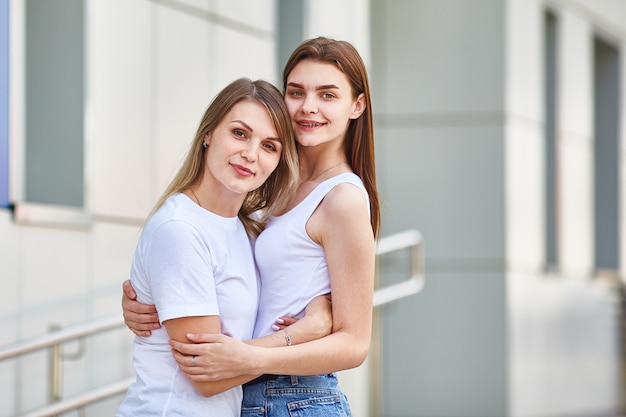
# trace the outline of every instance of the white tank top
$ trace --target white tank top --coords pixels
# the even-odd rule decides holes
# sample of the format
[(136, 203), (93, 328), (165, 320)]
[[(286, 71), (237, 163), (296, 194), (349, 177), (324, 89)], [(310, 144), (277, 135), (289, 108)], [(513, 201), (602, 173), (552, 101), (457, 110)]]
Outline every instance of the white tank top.
[(261, 282), (259, 307), (254, 333), (255, 338), (273, 333), (271, 326), (279, 316), (302, 317), (306, 306), (315, 296), (330, 293), (330, 279), (323, 248), (309, 237), (306, 231), (306, 223), (327, 193), (337, 185), (343, 183), (353, 184), (361, 189), (365, 195), (369, 208), (369, 198), (360, 178), (352, 173), (343, 173), (322, 182), (295, 207), (283, 215), (271, 217), (265, 229), (258, 237), (255, 244), (255, 259), (260, 275)]

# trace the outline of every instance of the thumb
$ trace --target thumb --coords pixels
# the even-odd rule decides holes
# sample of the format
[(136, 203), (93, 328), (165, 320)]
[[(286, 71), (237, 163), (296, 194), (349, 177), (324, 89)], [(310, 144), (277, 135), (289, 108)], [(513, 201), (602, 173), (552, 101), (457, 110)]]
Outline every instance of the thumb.
[(136, 294), (131, 284), (130, 280), (127, 280), (123, 282), (123, 290), (127, 297), (133, 300), (137, 299), (136, 298)]
[(185, 336), (191, 341), (195, 343), (213, 343), (221, 341), (223, 335), (218, 333), (214, 334), (202, 333), (189, 333)]

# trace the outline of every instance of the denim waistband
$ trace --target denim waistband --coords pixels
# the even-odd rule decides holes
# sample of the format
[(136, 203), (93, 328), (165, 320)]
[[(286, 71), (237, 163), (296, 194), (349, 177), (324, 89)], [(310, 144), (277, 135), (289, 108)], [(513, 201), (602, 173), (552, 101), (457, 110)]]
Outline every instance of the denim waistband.
[(301, 384), (314, 386), (318, 385), (325, 386), (328, 384), (328, 379), (336, 381), (337, 375), (333, 373), (303, 376), (289, 375), (284, 375), (264, 374), (242, 385), (245, 387), (250, 387), (269, 382), (268, 387), (272, 387), (276, 385), (281, 385), (285, 384), (290, 385), (297, 385)]
[(281, 375), (268, 374), (264, 374), (250, 381), (243, 384), (243, 386), (250, 386), (256, 384), (278, 379)]

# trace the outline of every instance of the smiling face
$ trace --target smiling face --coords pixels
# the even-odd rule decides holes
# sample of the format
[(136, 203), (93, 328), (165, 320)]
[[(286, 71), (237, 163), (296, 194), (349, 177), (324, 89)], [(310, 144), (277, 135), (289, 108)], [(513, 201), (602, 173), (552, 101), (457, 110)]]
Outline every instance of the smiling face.
[(337, 67), (329, 63), (309, 59), (305, 59), (297, 64), (288, 75), (285, 93), (285, 101), (290, 114), (298, 142), (302, 146), (316, 146), (324, 143), (335, 142), (342, 143), (351, 120), (359, 117), (363, 112), (365, 105), (363, 94), (354, 99), (348, 79)]
[(281, 156), (282, 144), (268, 112), (264, 106), (256, 102), (246, 100), (238, 103), (231, 109), (212, 132), (205, 136), (204, 140), (208, 145), (206, 152), (206, 167), (205, 178), (217, 188), (217, 192), (222, 195), (233, 194), (243, 199), (247, 193), (260, 187), (277, 167)]

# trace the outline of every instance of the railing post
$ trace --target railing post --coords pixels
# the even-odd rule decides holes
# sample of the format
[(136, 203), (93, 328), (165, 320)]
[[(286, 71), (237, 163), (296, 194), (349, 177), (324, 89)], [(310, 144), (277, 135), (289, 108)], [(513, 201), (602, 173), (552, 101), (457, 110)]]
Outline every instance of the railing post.
[[(50, 403), (54, 403), (61, 400), (61, 390), (62, 368), (62, 351), (61, 344), (58, 343), (50, 347), (49, 352), (49, 376), (50, 380), (49, 385), (49, 395)], [(49, 325), (49, 332), (55, 332), (61, 329), (59, 325)]]
[(411, 272), (412, 276), (416, 276), (420, 274), (424, 274), (423, 266), (422, 264), (424, 260), (423, 257), (423, 242), (421, 239), (418, 243), (410, 247), (410, 258), (411, 256), (410, 262)]

